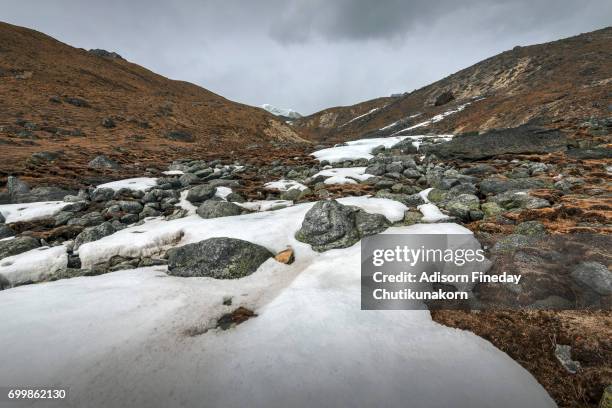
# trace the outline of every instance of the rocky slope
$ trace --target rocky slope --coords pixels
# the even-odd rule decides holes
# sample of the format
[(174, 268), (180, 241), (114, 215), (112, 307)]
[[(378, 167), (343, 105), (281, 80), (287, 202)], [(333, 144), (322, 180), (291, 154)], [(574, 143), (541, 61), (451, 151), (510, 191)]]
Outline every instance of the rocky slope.
[(418, 124), (441, 113), (470, 102), (464, 109), (438, 122), (416, 128), (411, 132), (459, 133), (517, 126), (530, 122), (536, 122), (560, 128), (573, 128), (589, 117), (605, 117), (609, 112), (611, 102), (610, 87), (612, 83), (612, 56), (609, 51), (612, 47), (612, 28), (608, 28), (548, 43), (515, 48), (485, 60), (420, 89), (394, 98), (387, 97), (364, 102), (352, 106), (327, 109), (295, 121), (295, 126), (316, 141), (338, 142), (357, 138), (389, 135)]
[(201, 156), (228, 156), (232, 150), (268, 150), (271, 144), (302, 143), (302, 139), (282, 121), (261, 109), (235, 103), (193, 84), (170, 80), (104, 50), (87, 51), (71, 47), (36, 31), (0, 22), (0, 98), (3, 102), (0, 112), (0, 142), (4, 159), (0, 164), (0, 183), (5, 182), (8, 175), (18, 175), (34, 184), (57, 184), (77, 186), (109, 177), (104, 171), (88, 166), (89, 162), (102, 153), (121, 166), (111, 176), (142, 172), (146, 168), (166, 163), (170, 160), (190, 154)]

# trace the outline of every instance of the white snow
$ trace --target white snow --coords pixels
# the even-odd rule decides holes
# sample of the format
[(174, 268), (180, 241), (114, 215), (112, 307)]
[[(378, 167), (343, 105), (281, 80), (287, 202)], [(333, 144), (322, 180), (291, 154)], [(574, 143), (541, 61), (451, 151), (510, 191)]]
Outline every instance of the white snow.
[(163, 172), (162, 173), (162, 174), (171, 176), (174, 175), (183, 175), (184, 173), (184, 171), (180, 170), (168, 170)]
[[(397, 125), (400, 121), (396, 121), (379, 129), (380, 130), (386, 130), (391, 128)], [(418, 114), (409, 115), (411, 116), (406, 117), (406, 119), (411, 119), (417, 117), (421, 115), (421, 113), (416, 113)]]
[(362, 118), (370, 115), (375, 112), (379, 110), (381, 108), (376, 107), (367, 112), (366, 113), (353, 118), (347, 122), (339, 126), (340, 127), (346, 126), (347, 125), (353, 122)]
[(224, 186), (218, 186), (217, 188), (216, 186), (215, 196), (221, 198), (225, 200), (229, 194), (233, 193), (232, 192), (231, 188)]
[(4, 276), (12, 285), (17, 285), (32, 282), (36, 282), (41, 281), (59, 271), (66, 269), (68, 260), (65, 246), (57, 246), (55, 247), (44, 247), (36, 248), (20, 254), (4, 258), (0, 260), (0, 276)]
[(419, 194), (425, 202), (426, 203), (430, 203), (429, 199), (428, 198), (429, 193), (434, 189), (432, 188), (428, 188), (419, 192)]
[(235, 204), (244, 208), (251, 211), (266, 211), (275, 210), (291, 206), (293, 205), (293, 201), (289, 200), (256, 200), (242, 203), (235, 202)]
[(324, 161), (325, 160), (331, 163), (336, 163), (346, 160), (365, 159), (369, 159), (373, 157), (372, 150), (379, 146), (383, 146), (387, 148), (391, 147), (404, 139), (406, 136), (392, 136), (392, 137), (361, 139), (347, 142), (345, 145), (322, 149), (314, 152), (310, 154), (320, 161)]
[(365, 174), (366, 167), (351, 167), (349, 168), (332, 168), (323, 170), (314, 175), (313, 177), (319, 177), (317, 176), (327, 177), (324, 181), (324, 183), (329, 185), (336, 184), (355, 184), (360, 181), (364, 181), (374, 176), (369, 174)]
[(107, 188), (112, 189), (116, 191), (125, 188), (136, 191), (145, 191), (157, 185), (157, 179), (148, 177), (142, 177), (136, 178), (125, 179), (107, 183), (102, 184), (97, 186), (97, 188)]
[(300, 118), (303, 116), (294, 110), (286, 108), (279, 108), (270, 104), (264, 104), (260, 106), (262, 108), (276, 116), (282, 116), (294, 119)]
[[(185, 219), (165, 223), (172, 226), (188, 220), (182, 243), (220, 234), (248, 240), (278, 251), (291, 244), (297, 259), (291, 266), (268, 260), (251, 276), (237, 280), (171, 277), (164, 273), (165, 267), (139, 269), (14, 288), (0, 293), (0, 308), (4, 316), (0, 333), (0, 345), (11, 352), (0, 353), (0, 384), (57, 384), (70, 387), (70, 398), (64, 402), (66, 407), (123, 406), (171, 407), (178, 406), (267, 407), (294, 406), (411, 407), (555, 407), (553, 400), (527, 371), (484, 339), (468, 332), (443, 326), (433, 322), (428, 311), (360, 311), (360, 245), (318, 253), (293, 238), (308, 205), (299, 205), (285, 210), (209, 220), (198, 223)], [(210, 330), (215, 319), (239, 306), (251, 307), (258, 316), (228, 331)], [(450, 223), (392, 228), (390, 233), (470, 233), (465, 228)], [(398, 207), (391, 200), (354, 198), (347, 200), (394, 214)], [(225, 296), (233, 297), (232, 307), (222, 305)], [(195, 330), (202, 334), (193, 337), (184, 333)], [(129, 236), (120, 231), (115, 239)]]
[(293, 180), (289, 180), (281, 179), (281, 180), (265, 183), (264, 188), (268, 190), (272, 190), (287, 191), (293, 189), (298, 189), (301, 191), (305, 190), (308, 187), (298, 182)]
[(417, 208), (423, 215), (422, 222), (432, 223), (437, 222), (443, 220), (449, 219), (450, 217), (442, 213), (437, 206), (431, 203), (427, 203), (418, 206)]
[(24, 221), (31, 221), (39, 219), (51, 217), (59, 213), (61, 209), (67, 205), (68, 203), (61, 201), (49, 201), (45, 202), (24, 203), (14, 204), (6, 204), (0, 205), (0, 212), (5, 218), (7, 223), (12, 223)]
[(453, 114), (457, 113), (465, 109), (470, 104), (469, 102), (462, 105), (460, 105), (455, 108), (434, 116), (428, 120), (419, 123), (401, 130), (393, 134), (398, 134), (402, 132), (412, 130), (418, 128), (427, 126), (431, 124), (436, 123), (442, 120), (446, 117)]

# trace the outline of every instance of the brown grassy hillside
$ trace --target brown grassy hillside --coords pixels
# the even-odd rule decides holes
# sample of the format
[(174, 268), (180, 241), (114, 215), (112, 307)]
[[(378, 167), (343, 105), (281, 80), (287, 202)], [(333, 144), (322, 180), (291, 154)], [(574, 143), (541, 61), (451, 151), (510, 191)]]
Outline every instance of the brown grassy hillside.
[[(69, 46), (34, 30), (0, 23), (0, 147), (3, 159), (0, 163), (0, 184), (10, 175), (16, 174), (33, 184), (56, 183), (75, 186), (90, 175), (94, 180), (99, 172), (86, 166), (97, 154), (104, 154), (121, 164), (125, 173), (142, 171), (145, 167), (168, 162), (178, 157), (195, 156), (227, 156), (232, 150), (267, 151), (271, 143), (303, 142), (293, 130), (264, 110), (236, 103), (190, 83), (170, 80), (121, 58), (99, 55)], [(164, 135), (173, 131), (183, 131), (191, 135), (191, 141), (171, 140)], [(59, 158), (52, 162), (32, 158), (33, 152), (59, 153)]]

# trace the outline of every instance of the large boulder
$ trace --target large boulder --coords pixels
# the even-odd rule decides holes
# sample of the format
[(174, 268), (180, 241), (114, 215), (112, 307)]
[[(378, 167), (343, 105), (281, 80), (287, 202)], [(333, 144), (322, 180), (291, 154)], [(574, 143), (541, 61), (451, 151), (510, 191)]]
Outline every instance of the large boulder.
[(177, 248), (173, 248), (168, 251), (168, 274), (183, 277), (210, 277), (218, 279), (235, 279), (250, 275), (256, 271), (260, 265), (273, 255), (270, 251), (259, 245), (243, 240), (223, 237), (221, 238), (212, 238), (192, 244), (185, 245)]
[(550, 207), (550, 203), (545, 199), (531, 196), (526, 191), (509, 191), (495, 196), (489, 197), (488, 201), (497, 203), (502, 208), (507, 210), (516, 209), (536, 209)]
[(536, 178), (508, 179), (499, 177), (489, 177), (489, 178), (482, 180), (479, 185), (481, 193), (486, 195), (502, 193), (511, 190), (524, 190), (544, 188), (547, 187), (546, 181)]
[(213, 197), (216, 191), (216, 187), (208, 185), (200, 185), (194, 187), (190, 189), (186, 197), (187, 201), (194, 203), (200, 203), (205, 201)]
[(444, 159), (452, 158), (456, 159), (477, 160), (505, 154), (544, 153), (567, 150), (567, 140), (566, 135), (559, 131), (528, 125), (523, 125), (518, 127), (490, 131), (482, 134), (467, 134), (453, 138), (450, 142), (422, 146), (421, 150), (427, 154), (434, 154), (438, 157)]
[(16, 238), (4, 240), (0, 241), (0, 259), (16, 255), (31, 250), (41, 246), (38, 240), (32, 237), (26, 236), (22, 236)]
[(301, 227), (297, 232), (295, 236), (297, 240), (310, 244), (315, 251), (322, 252), (330, 249), (350, 247), (357, 242), (364, 236), (382, 232), (389, 224), (388, 220), (383, 216), (367, 213), (359, 208), (343, 205), (334, 200), (317, 202), (306, 214)]
[(196, 211), (199, 216), (206, 219), (239, 215), (242, 213), (242, 208), (235, 204), (230, 202), (215, 200), (208, 200), (201, 204)]
[(582, 262), (571, 272), (571, 276), (578, 284), (591, 290), (602, 296), (607, 296), (612, 294), (612, 272), (603, 264), (596, 262)]
[(446, 104), (450, 102), (455, 99), (455, 97), (451, 91), (446, 91), (436, 96), (434, 103), (434, 106), (441, 106)]
[(118, 230), (109, 222), (105, 222), (101, 224), (93, 227), (89, 227), (84, 230), (75, 238), (74, 247), (75, 250), (85, 243), (96, 241), (104, 237), (113, 234)]

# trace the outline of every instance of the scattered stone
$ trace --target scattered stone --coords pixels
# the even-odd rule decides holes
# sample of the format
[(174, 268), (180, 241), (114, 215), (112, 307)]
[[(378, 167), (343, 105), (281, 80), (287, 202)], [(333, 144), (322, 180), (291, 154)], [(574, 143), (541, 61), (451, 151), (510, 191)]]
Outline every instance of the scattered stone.
[(411, 225), (415, 224), (420, 223), (422, 218), (423, 218), (423, 214), (421, 212), (417, 211), (406, 211), (404, 216), (404, 220), (403, 221), (404, 225)]
[(0, 224), (0, 240), (6, 238), (10, 237), (15, 236), (15, 231), (12, 230), (8, 225), (4, 224)]
[(593, 291), (602, 296), (607, 296), (612, 294), (612, 274), (605, 265), (597, 262), (581, 262), (571, 273), (572, 278), (579, 284)]
[(457, 196), (450, 199), (445, 208), (451, 215), (456, 217), (464, 221), (470, 221), (470, 211), (480, 210), (480, 201), (478, 197), (474, 195), (470, 194), (461, 194)]
[(5, 240), (0, 241), (0, 259), (12, 256), (40, 247), (40, 244), (38, 240), (32, 237), (26, 236), (22, 236), (11, 239)]
[(581, 366), (579, 362), (572, 360), (571, 355), (571, 346), (567, 345), (561, 345), (557, 344), (555, 347), (555, 355), (558, 360), (565, 369), (565, 370), (571, 374), (576, 374), (578, 370), (580, 370)]
[(547, 187), (547, 184), (544, 180), (532, 178), (524, 179), (508, 179), (497, 177), (490, 177), (480, 182), (480, 191), (486, 195), (497, 194), (513, 190), (521, 190), (538, 189)]
[(111, 200), (114, 196), (115, 192), (113, 189), (109, 188), (97, 188), (92, 192), (91, 197), (92, 201), (97, 202), (102, 202)]
[(186, 197), (187, 201), (194, 203), (200, 203), (206, 201), (214, 196), (216, 191), (216, 187), (208, 185), (200, 185), (190, 189)]
[(92, 106), (85, 100), (81, 98), (71, 97), (68, 97), (64, 98), (64, 101), (69, 104), (77, 107), (81, 107), (88, 108)]
[(533, 241), (530, 237), (523, 235), (515, 234), (511, 234), (496, 242), (490, 252), (495, 253), (512, 252), (525, 247), (529, 246)]
[(109, 129), (117, 127), (115, 121), (111, 118), (105, 118), (101, 121), (101, 125), (105, 128)]
[(107, 169), (111, 169), (115, 170), (120, 168), (120, 165), (114, 161), (107, 157), (103, 155), (99, 155), (89, 162), (88, 165), (90, 168)]
[(260, 265), (273, 255), (270, 251), (259, 245), (243, 240), (231, 238), (211, 238), (206, 240), (176, 248), (168, 250), (168, 273), (175, 276), (190, 277), (210, 277), (218, 279), (235, 279), (250, 275), (258, 269)]
[(274, 259), (278, 262), (285, 264), (291, 264), (295, 261), (294, 254), (294, 250), (290, 247), (286, 249), (282, 251), (281, 251), (275, 255)]
[(441, 106), (446, 104), (450, 102), (455, 99), (455, 97), (451, 91), (445, 91), (437, 96), (434, 102), (434, 106)]
[(315, 251), (322, 252), (330, 249), (339, 248), (345, 248), (353, 245), (360, 240), (359, 232), (355, 225), (355, 210), (351, 207), (345, 206), (334, 200), (318, 201), (306, 214), (301, 227), (296, 234), (296, 239), (311, 245)]
[(29, 186), (25, 182), (21, 181), (18, 177), (14, 176), (9, 176), (7, 180), (7, 188), (8, 192), (11, 197), (20, 194), (28, 193), (30, 190)]
[(490, 197), (488, 201), (495, 202), (501, 207), (507, 210), (514, 209), (536, 209), (550, 207), (550, 203), (546, 199), (530, 196), (526, 191), (509, 191)]
[(519, 224), (515, 227), (514, 232), (515, 234), (519, 234), (529, 236), (541, 236), (546, 234), (546, 228), (541, 222), (537, 221), (527, 221)]
[(499, 215), (504, 212), (504, 208), (503, 210), (497, 203), (493, 202), (486, 202), (481, 204), (481, 209), (483, 212), (485, 217), (495, 217)]
[(89, 227), (84, 230), (75, 238), (74, 247), (75, 250), (85, 243), (90, 242), (96, 241), (104, 237), (113, 234), (118, 230), (109, 222), (105, 222), (101, 224), (93, 227)]
[(186, 131), (180, 130), (176, 130), (174, 131), (170, 131), (165, 134), (165, 137), (170, 140), (185, 142), (191, 143), (195, 141), (195, 139), (192, 134)]
[(608, 385), (605, 389), (603, 393), (599, 403), (598, 408), (612, 408), (612, 385)]
[(384, 215), (380, 214), (375, 214), (369, 213), (359, 209), (355, 214), (355, 223), (358, 231), (361, 237), (366, 236), (373, 235), (381, 232), (387, 229), (391, 224)]
[(206, 219), (231, 216), (240, 215), (242, 212), (242, 208), (235, 204), (230, 202), (214, 200), (208, 200), (201, 204), (198, 208), (196, 212), (199, 216)]

